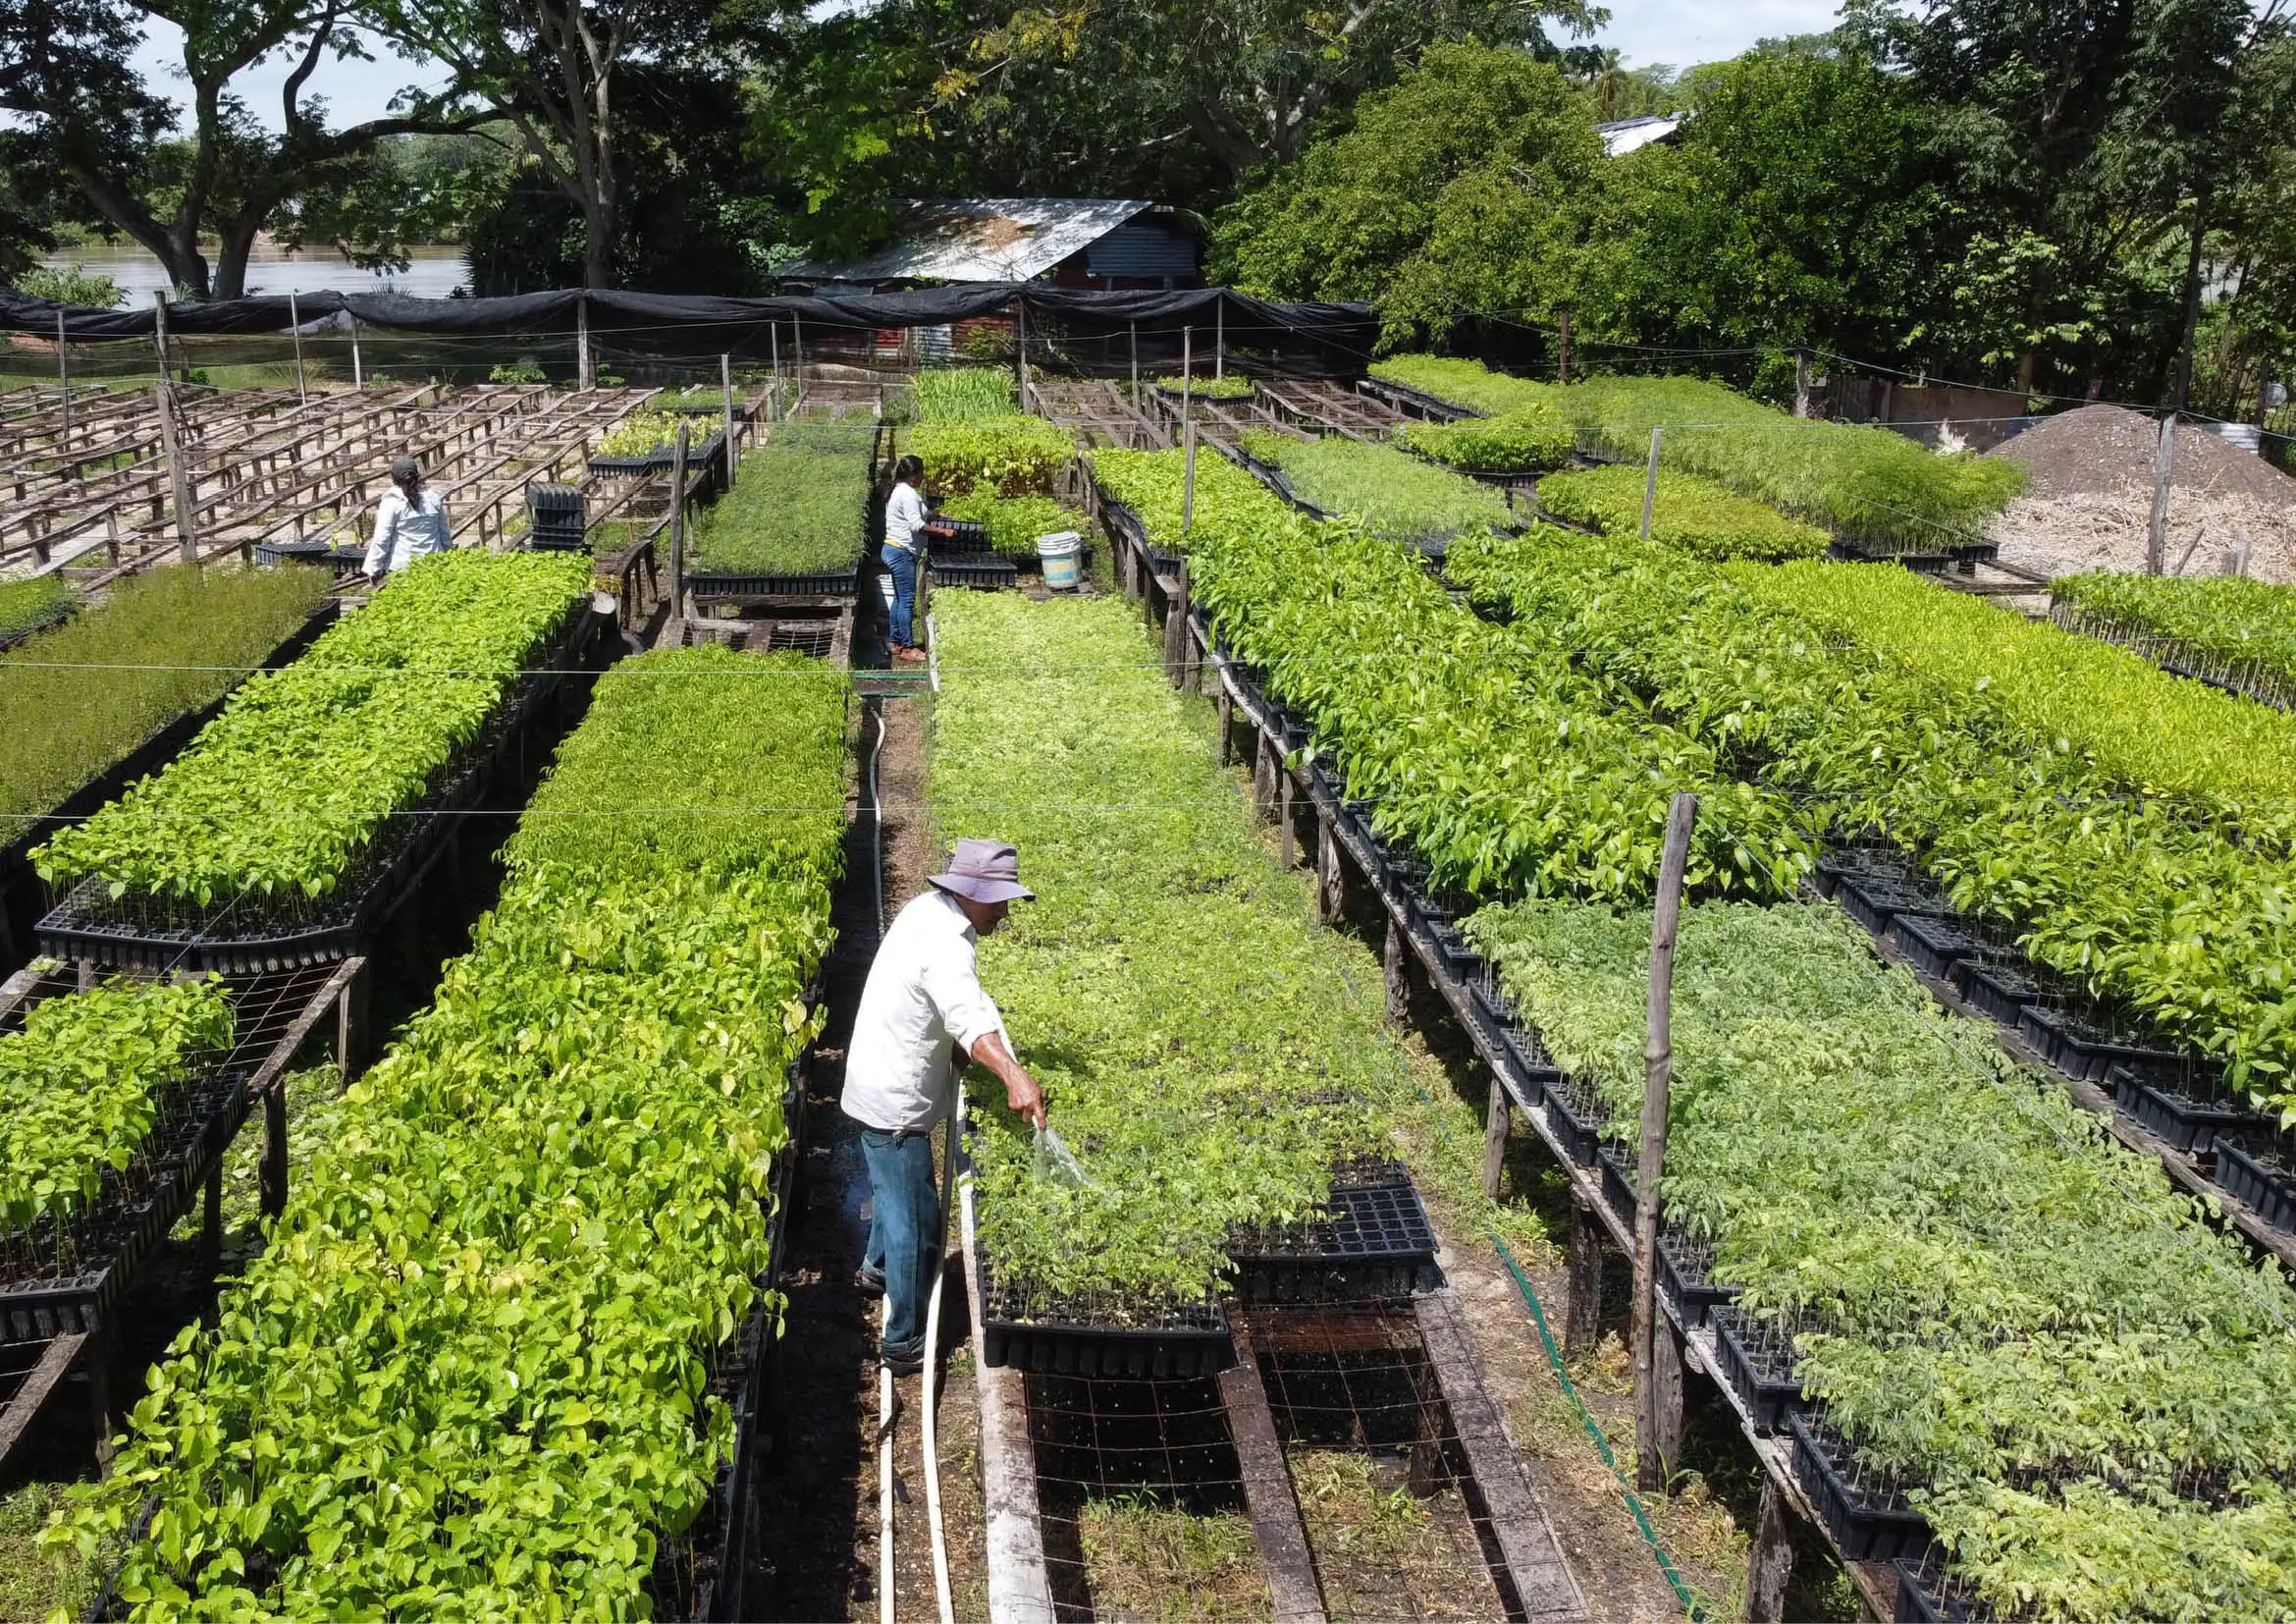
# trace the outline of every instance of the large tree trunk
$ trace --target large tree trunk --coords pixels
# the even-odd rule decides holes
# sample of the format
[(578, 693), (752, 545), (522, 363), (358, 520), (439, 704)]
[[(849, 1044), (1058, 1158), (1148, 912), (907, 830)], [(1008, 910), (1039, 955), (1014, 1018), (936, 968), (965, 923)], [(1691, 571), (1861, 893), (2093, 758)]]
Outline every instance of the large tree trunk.
[(64, 168), (99, 215), (156, 256), (168, 272), (173, 288), (199, 297), (208, 297), (211, 287), (207, 262), (200, 252), (195, 230), (184, 231), (181, 218), (171, 226), (162, 226), (118, 179), (67, 149), (63, 156)]
[(2206, 225), (2207, 195), (2204, 190), (2195, 197), (2187, 264), (2184, 281), (2184, 315), (2175, 365), (2172, 410), (2181, 413), (2186, 407), (2193, 366), (2193, 353), (2202, 297), (2203, 254)]
[(249, 209), (226, 223), (222, 231), (213, 286), (213, 297), (220, 299), (241, 298), (245, 293), (245, 273), (252, 245), (273, 206), (267, 201), (262, 207)]

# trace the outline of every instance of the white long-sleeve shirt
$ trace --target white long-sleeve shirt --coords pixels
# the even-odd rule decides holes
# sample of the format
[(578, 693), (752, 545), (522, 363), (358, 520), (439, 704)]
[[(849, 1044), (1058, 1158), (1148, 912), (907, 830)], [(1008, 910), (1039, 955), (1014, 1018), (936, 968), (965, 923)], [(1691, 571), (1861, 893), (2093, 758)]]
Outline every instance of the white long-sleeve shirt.
[(886, 503), (885, 517), (885, 544), (913, 553), (919, 550), (919, 531), (929, 518), (925, 502), (916, 488), (904, 481), (896, 484)]
[(977, 933), (955, 900), (934, 888), (904, 905), (885, 934), (867, 978), (847, 1052), (841, 1106), (846, 1114), (869, 1126), (891, 1132), (928, 1128), (951, 1110), (952, 1045), (961, 1045), (969, 1053), (979, 1040), (1003, 1028), (1000, 1011), (980, 984), (977, 969)]
[(450, 550), (452, 543), (443, 497), (432, 487), (422, 486), (418, 504), (409, 504), (403, 492), (395, 482), (381, 498), (364, 563), (365, 572), (370, 576), (402, 569), (423, 556)]

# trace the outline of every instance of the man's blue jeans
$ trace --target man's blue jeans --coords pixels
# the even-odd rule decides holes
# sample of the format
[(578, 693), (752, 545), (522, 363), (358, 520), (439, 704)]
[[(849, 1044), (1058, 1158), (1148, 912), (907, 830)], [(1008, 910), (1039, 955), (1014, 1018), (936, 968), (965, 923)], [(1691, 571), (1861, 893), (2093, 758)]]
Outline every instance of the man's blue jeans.
[(881, 548), (881, 558), (891, 574), (894, 586), (894, 594), (891, 615), (890, 640), (895, 649), (916, 646), (913, 623), (917, 581), (917, 561), (915, 555), (904, 549), (887, 544)]
[(864, 1125), (859, 1136), (873, 1190), (873, 1215), (865, 1268), (884, 1278), (888, 1313), (881, 1351), (888, 1357), (908, 1357), (923, 1351), (927, 1301), (939, 1259), (936, 1251), (941, 1240), (930, 1130), (895, 1134)]

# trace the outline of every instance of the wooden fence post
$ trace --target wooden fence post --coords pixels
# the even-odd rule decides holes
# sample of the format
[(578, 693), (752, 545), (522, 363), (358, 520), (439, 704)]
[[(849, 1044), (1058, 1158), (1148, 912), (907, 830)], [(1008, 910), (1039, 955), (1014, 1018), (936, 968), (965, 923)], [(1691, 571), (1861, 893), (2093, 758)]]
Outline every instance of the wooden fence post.
[(1655, 1269), (1671, 1081), (1671, 994), (1684, 872), (1697, 805), (1695, 794), (1677, 791), (1672, 800), (1654, 911), (1646, 1017), (1645, 1074), (1638, 1161), (1630, 1331), (1637, 1430), (1637, 1488), (1646, 1493), (1664, 1489), (1670, 1463), (1661, 1455), (1661, 1439), (1680, 1434), (1680, 1422), (1662, 1426), (1652, 1345), (1656, 1334)]
[(296, 294), (292, 288), (289, 292), (291, 326), (291, 334), (294, 350), (295, 374), (299, 405), (307, 406), (307, 389)]
[(2160, 576), (2164, 570), (2165, 532), (2171, 489), (2174, 447), (2178, 413), (2171, 409), (2163, 420), (2157, 451), (2155, 490), (2150, 520), (2147, 556), (2147, 573)]
[(1776, 1480), (1766, 1475), (1758, 1512), (1757, 1526), (1748, 1558), (1746, 1616), (1750, 1624), (1780, 1624), (1785, 1618), (1786, 1593), (1793, 1565), (1793, 1519)]
[(723, 406), (723, 436), (724, 489), (729, 492), (735, 484), (737, 459), (735, 453), (735, 409), (730, 374), (730, 353), (721, 353), (721, 378)]
[(189, 564), (197, 561), (196, 525), (191, 506), (192, 496), (191, 482), (185, 464), (175, 407), (172, 383), (163, 371), (157, 383), (155, 397), (163, 453), (168, 464), (175, 525), (183, 559)]
[(1512, 1102), (1501, 1079), (1495, 1073), (1490, 1086), (1486, 1114), (1484, 1154), (1481, 1171), (1481, 1186), (1486, 1197), (1495, 1201), (1500, 1197), (1503, 1178), (1505, 1150), (1511, 1130)]
[(1184, 447), (1182, 531), (1184, 538), (1192, 531), (1197, 457), (1197, 440), (1195, 426), (1191, 420), (1184, 423)]
[(71, 389), (67, 349), (66, 320), (60, 308), (56, 317), (57, 341), (57, 361), (61, 393), (61, 418), (63, 443), (68, 451), (71, 438)]
[(671, 500), (669, 518), (671, 621), (682, 621), (684, 615), (683, 580), (685, 557), (684, 509), (689, 429), (682, 417), (676, 429), (672, 452)]
[(595, 387), (595, 369), (591, 339), (586, 290), (578, 290), (576, 300), (577, 330), (577, 388), (588, 390)]
[(1600, 1335), (1602, 1259), (1601, 1250), (1602, 1222), (1585, 1198), (1574, 1192), (1572, 1227), (1568, 1253), (1569, 1281), (1564, 1345), (1566, 1355), (1576, 1356), (1594, 1347)]
[(1406, 1024), (1410, 1021), (1409, 945), (1404, 928), (1391, 913), (1388, 919), (1383, 947), (1384, 1013), (1389, 1021), (1398, 1025)]

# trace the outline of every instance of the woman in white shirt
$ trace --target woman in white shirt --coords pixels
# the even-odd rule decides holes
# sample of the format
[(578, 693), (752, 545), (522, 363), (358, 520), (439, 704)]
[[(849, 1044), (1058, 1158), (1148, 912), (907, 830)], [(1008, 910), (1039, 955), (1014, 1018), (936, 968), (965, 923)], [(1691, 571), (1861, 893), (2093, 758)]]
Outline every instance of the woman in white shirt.
[(417, 464), (411, 458), (398, 458), (391, 464), (392, 485), (378, 504), (373, 531), (364, 562), (364, 571), (371, 585), (379, 585), (388, 572), (405, 568), (423, 556), (450, 550), (452, 543), (443, 498), (424, 484)]
[(914, 618), (917, 576), (928, 536), (954, 534), (947, 526), (929, 524), (927, 505), (918, 487), (923, 472), (921, 460), (912, 454), (901, 458), (895, 467), (895, 483), (885, 507), (885, 535), (881, 557), (894, 581), (890, 636), (895, 663), (921, 663), (928, 657), (915, 638)]

